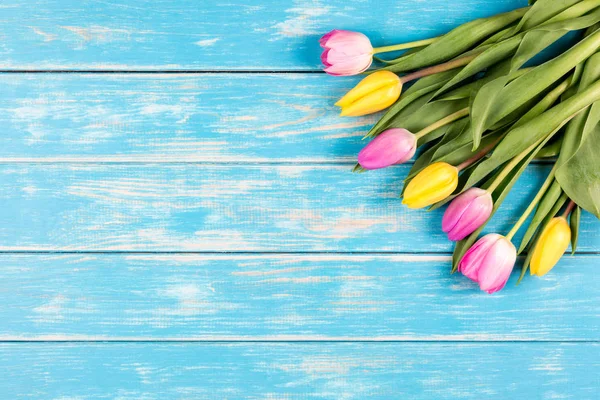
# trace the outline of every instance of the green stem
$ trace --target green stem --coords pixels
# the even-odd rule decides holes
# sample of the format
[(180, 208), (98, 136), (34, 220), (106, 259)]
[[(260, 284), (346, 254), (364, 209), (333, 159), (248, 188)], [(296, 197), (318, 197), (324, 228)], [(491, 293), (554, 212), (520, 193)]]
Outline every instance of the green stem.
[[(581, 108), (577, 111), (561, 122), (558, 127), (545, 136), (541, 138), (524, 151), (525, 155), (529, 151), (531, 151), (543, 142), (549, 140), (566, 124), (574, 117), (588, 106)], [(519, 229), (531, 211), (528, 207), (528, 210), (523, 214), (519, 220), (511, 230), (506, 236), (510, 241)], [(516, 157), (519, 158), (523, 158), (523, 152)], [(556, 167), (556, 163), (552, 171), (552, 175), (554, 172)], [(497, 179), (491, 186), (497, 185)], [(514, 162), (514, 159), (509, 165)]]
[(492, 193), (498, 186), (508, 175), (521, 160), (538, 145), (540, 144), (543, 138), (537, 141), (529, 147), (515, 157), (506, 165), (502, 171), (491, 184), (487, 189), (488, 193)]
[(576, 203), (572, 200), (571, 199), (567, 207), (562, 215), (562, 217), (566, 219), (573, 209), (575, 207)]
[(418, 139), (431, 132), (450, 123), (462, 118), (469, 114), (469, 107), (466, 107), (441, 119), (426, 127), (419, 131), (414, 135), (416, 139)]
[(483, 157), (491, 151), (500, 141), (504, 135), (502, 135), (487, 146), (483, 148), (476, 153), (470, 158), (464, 161), (458, 165), (456, 167), (458, 171), (462, 171), (464, 169), (468, 167)]
[(534, 209), (539, 202), (554, 179), (554, 177), (558, 164), (555, 164), (542, 186), (534, 198), (525, 211), (511, 230), (506, 236), (509, 241), (516, 233)]
[(403, 84), (411, 81), (417, 79), (456, 68), (469, 64), (470, 62), (480, 54), (480, 52), (475, 52), (475, 53), (452, 60), (441, 64), (430, 67), (405, 75), (401, 77), (401, 81)]
[(574, 117), (588, 106), (581, 108), (567, 118), (555, 129), (545, 136), (539, 139), (528, 147), (522, 152), (516, 156), (508, 163), (500, 174), (496, 178), (488, 188), (488, 192), (492, 193), (517, 164), (530, 152), (546, 139), (550, 139), (555, 134), (566, 124)]
[(394, 45), (378, 47), (373, 49), (373, 54), (377, 54), (387, 52), (409, 49), (417, 47), (421, 47), (430, 44), (440, 37), (435, 37), (433, 38), (421, 40), (405, 43)]

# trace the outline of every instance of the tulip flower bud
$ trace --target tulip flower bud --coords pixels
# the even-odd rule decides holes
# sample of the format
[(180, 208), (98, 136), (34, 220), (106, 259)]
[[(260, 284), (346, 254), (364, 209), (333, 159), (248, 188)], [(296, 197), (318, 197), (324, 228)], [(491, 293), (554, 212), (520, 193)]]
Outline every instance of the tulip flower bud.
[(325, 67), (325, 72), (331, 75), (342, 76), (356, 75), (368, 69), (372, 62), (373, 48), (369, 40), (364, 34), (356, 32), (343, 30), (333, 30), (321, 38), (319, 42), (324, 49), (321, 59)]
[(493, 202), (491, 194), (487, 191), (479, 188), (470, 188), (453, 200), (445, 211), (442, 222), (442, 229), (448, 236), (449, 240), (454, 241), (462, 240), (476, 230), (488, 219), (491, 214), (493, 206)]
[(399, 97), (401, 93), (402, 83), (401, 79), (395, 74), (389, 71), (382, 70), (373, 73), (369, 75), (360, 82), (336, 103), (334, 104), (342, 108), (341, 116), (362, 116), (380, 111), (392, 105)]
[(463, 256), (458, 265), (458, 271), (470, 279), (479, 284), (480, 289), (490, 294), (501, 290), (505, 285), (510, 276), (516, 260), (516, 250), (512, 242), (502, 235), (493, 233), (485, 236), (478, 240)]
[(409, 183), (404, 192), (403, 204), (405, 204), (410, 208), (422, 208), (431, 205), (448, 197), (456, 188), (458, 184), (458, 169), (450, 164), (443, 162), (436, 162), (426, 167), (413, 178)]
[(531, 260), (530, 267), (530, 272), (532, 275), (543, 276), (553, 268), (568, 248), (571, 238), (571, 230), (569, 224), (563, 216), (553, 218), (547, 225), (542, 232), (535, 246)]
[(365, 169), (370, 170), (384, 168), (396, 164), (400, 164), (410, 160), (415, 153), (417, 141), (414, 135), (406, 129), (394, 128), (386, 130), (377, 136), (366, 146), (358, 153), (358, 163)]

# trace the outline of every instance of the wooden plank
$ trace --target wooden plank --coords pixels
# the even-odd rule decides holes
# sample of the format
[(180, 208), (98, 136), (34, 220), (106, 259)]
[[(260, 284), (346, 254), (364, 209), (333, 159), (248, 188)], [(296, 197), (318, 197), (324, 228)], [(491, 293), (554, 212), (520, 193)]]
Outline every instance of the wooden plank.
[(171, 398), (216, 399), (371, 399), (479, 399), (483, 398), (514, 399), (544, 399), (571, 398), (579, 400), (596, 400), (600, 390), (598, 375), (600, 348), (598, 344), (523, 343), (485, 344), (392, 343), (212, 344), (191, 343), (181, 344), (148, 343), (96, 344), (0, 344), (0, 359), (4, 361), (0, 382), (6, 398), (164, 399)]
[[(358, 78), (339, 79), (321, 74), (74, 74), (0, 74), (0, 125), (3, 129), (0, 139), (0, 163), (21, 162), (199, 162), (254, 163), (354, 163), (359, 151), (367, 142), (362, 139), (380, 115), (357, 118), (339, 117), (339, 108), (332, 106)], [(416, 132), (435, 120), (427, 121), (412, 120), (406, 127)]]
[(106, 162), (296, 162), (352, 162), (364, 144), (361, 139), (375, 121), (377, 117), (341, 118), (333, 104), (356, 80), (337, 79), (320, 74), (76, 74), (0, 74), (0, 125), (4, 126), (0, 140), (0, 162), (34, 161), (39, 162)]
[(505, 290), (495, 295), (488, 295), (479, 291), (475, 284), (459, 274), (449, 275), (449, 256), (395, 255), (201, 255), (164, 254), (113, 255), (101, 254), (69, 255), (4, 255), (0, 256), (3, 273), (0, 282), (0, 340), (348, 340), (461, 341), (598, 340), (600, 331), (598, 256), (565, 257), (552, 273), (543, 278), (528, 277), (517, 288), (518, 267)]
[[(285, 252), (322, 251), (345, 252), (449, 252), (452, 247), (440, 230), (442, 211), (408, 210), (398, 198), (408, 165), (364, 174), (352, 174), (347, 166), (323, 165), (253, 165), (133, 164), (10, 164), (0, 166), (0, 196), (2, 203), (0, 214), (0, 251), (102, 251)], [(528, 203), (549, 170), (546, 165), (535, 165), (523, 177), (489, 227), (490, 231), (506, 233)], [(600, 239), (597, 220), (586, 213), (582, 218), (580, 251), (595, 252), (599, 249)]]
[(320, 68), (318, 38), (332, 28), (360, 30), (369, 35), (376, 46), (438, 36), (464, 22), (525, 6), (527, 0), (466, 0), (454, 3), (444, 0), (416, 1), (370, 0), (364, 1), (334, 0), (296, 1), (290, 2), (255, 0), (219, 2), (184, 0), (145, 0), (134, 4), (95, 0), (78, 1), (15, 0), (0, 6), (0, 68), (6, 70), (56, 70), (66, 69), (147, 70), (278, 70), (283, 69), (314, 70)]

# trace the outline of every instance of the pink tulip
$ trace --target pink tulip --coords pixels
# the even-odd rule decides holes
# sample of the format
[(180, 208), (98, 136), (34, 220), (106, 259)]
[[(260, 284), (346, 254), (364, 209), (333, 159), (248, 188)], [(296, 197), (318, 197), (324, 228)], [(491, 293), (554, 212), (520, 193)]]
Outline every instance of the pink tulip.
[(356, 75), (368, 69), (372, 62), (373, 48), (369, 40), (364, 34), (352, 31), (338, 30), (333, 30), (320, 38), (320, 44), (324, 49), (321, 59), (325, 67), (325, 72), (332, 75), (343, 76)]
[(512, 242), (502, 235), (496, 234), (488, 234), (480, 239), (468, 250), (460, 261), (458, 267), (458, 271), (475, 282), (479, 283), (480, 289), (490, 294), (500, 290), (504, 287), (510, 276), (516, 260), (516, 250)]
[(458, 241), (463, 239), (479, 228), (489, 217), (492, 211), (493, 205), (493, 201), (491, 195), (488, 191), (478, 188), (470, 188), (452, 201), (444, 214), (442, 222), (442, 230), (448, 235), (448, 239), (454, 241)]
[(368, 170), (383, 168), (396, 164), (400, 164), (410, 160), (415, 153), (417, 141), (414, 135), (406, 129), (393, 128), (386, 130), (377, 136), (365, 147), (358, 153), (358, 161), (361, 166)]

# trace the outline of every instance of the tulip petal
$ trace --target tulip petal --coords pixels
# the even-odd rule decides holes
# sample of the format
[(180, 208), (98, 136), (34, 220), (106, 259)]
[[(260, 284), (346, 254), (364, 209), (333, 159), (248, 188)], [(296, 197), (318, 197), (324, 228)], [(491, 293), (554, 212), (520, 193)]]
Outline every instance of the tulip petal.
[(365, 54), (365, 53), (370, 54), (373, 52), (373, 48), (368, 37), (361, 33), (357, 32), (342, 30), (334, 30), (320, 38), (320, 46), (327, 48), (336, 48), (341, 50), (350, 55)]
[(425, 168), (410, 181), (404, 193), (403, 203), (410, 208), (423, 208), (442, 200), (448, 196), (455, 190), (458, 185), (458, 170), (453, 166), (444, 162), (436, 162)]
[(394, 84), (393, 86), (381, 87), (376, 91), (368, 93), (362, 97), (358, 98), (357, 100), (346, 106), (342, 107), (341, 116), (359, 116), (366, 115), (380, 111), (392, 105), (398, 98), (401, 90), (400, 85)]
[(538, 241), (535, 246), (530, 265), (530, 273), (533, 275), (542, 276), (549, 272), (558, 262), (569, 246), (571, 238), (571, 231), (569, 225), (564, 217), (554, 217), (544, 229)]
[(398, 98), (401, 87), (401, 79), (395, 74), (388, 71), (378, 71), (366, 77), (337, 102), (334, 104), (343, 108), (348, 106), (362, 98), (385, 87), (392, 87), (399, 93), (394, 100)]
[(481, 266), (485, 259), (485, 257), (490, 248), (502, 237), (497, 234), (488, 234), (477, 241), (464, 255), (458, 265), (458, 271), (473, 281), (477, 282), (479, 278), (478, 273)]
[(470, 188), (452, 201), (444, 214), (442, 222), (442, 230), (448, 234), (448, 238), (453, 241), (462, 240), (481, 226), (490, 216), (493, 206), (493, 201), (491, 195), (485, 190), (478, 188)]
[(366, 146), (362, 149), (358, 155), (358, 162), (364, 168), (369, 170), (387, 167), (396, 164), (408, 161), (414, 154), (416, 150), (416, 137), (406, 129), (392, 128), (383, 132), (377, 136)]
[(509, 278), (514, 266), (516, 259), (516, 249), (512, 243), (504, 237), (500, 237), (488, 251), (478, 273), (478, 280), (480, 289), (490, 294), (501, 290), (505, 285)]
[(450, 204), (446, 210), (443, 217), (442, 222), (442, 231), (446, 233), (451, 232), (456, 226), (462, 218), (469, 208), (473, 202), (476, 196), (472, 190), (478, 188), (471, 188), (454, 199)]
[(328, 62), (327, 58), (330, 51), (330, 49), (326, 49), (322, 52), (321, 56), (321, 60), (324, 66), (326, 67), (330, 67), (332, 64)]
[(321, 37), (319, 40), (319, 42), (320, 46), (325, 48), (326, 46), (327, 41), (335, 34), (340, 31), (334, 29)]
[(372, 56), (356, 56), (343, 62), (332, 63), (326, 62), (322, 62), (326, 66), (325, 70), (328, 74), (338, 76), (345, 76), (354, 75), (363, 72), (369, 68), (372, 62)]

